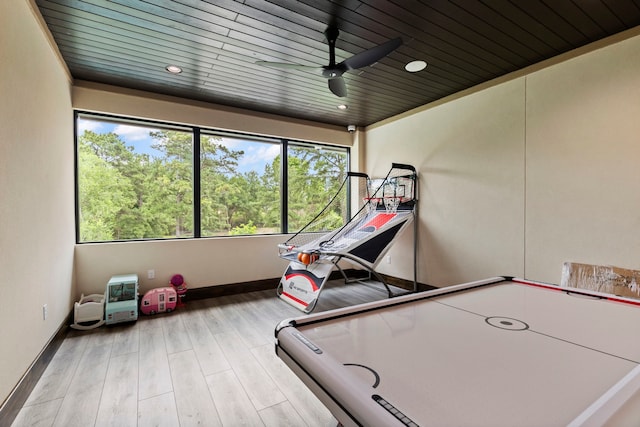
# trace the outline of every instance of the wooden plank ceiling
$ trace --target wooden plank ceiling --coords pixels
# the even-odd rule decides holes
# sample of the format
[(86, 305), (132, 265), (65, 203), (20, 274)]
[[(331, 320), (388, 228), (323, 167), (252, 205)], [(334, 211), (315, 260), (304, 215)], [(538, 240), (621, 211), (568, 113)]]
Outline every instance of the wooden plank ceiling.
[[(74, 78), (344, 126), (351, 124), (365, 126), (636, 26), (640, 25), (640, 0), (634, 0), (307, 0), (176, 0), (35, 0)], [(336, 45), (336, 62), (400, 36), (404, 44), (374, 65), (345, 73), (348, 95), (341, 99), (330, 92), (325, 78), (313, 71), (270, 68), (258, 65), (256, 61), (273, 61), (322, 66), (330, 62), (324, 31), (330, 23), (341, 30)], [(427, 68), (417, 73), (405, 72), (404, 65), (413, 60), (427, 61)], [(175, 76), (164, 70), (168, 64), (178, 65), (184, 71)], [(338, 110), (340, 103), (349, 106), (346, 110)]]

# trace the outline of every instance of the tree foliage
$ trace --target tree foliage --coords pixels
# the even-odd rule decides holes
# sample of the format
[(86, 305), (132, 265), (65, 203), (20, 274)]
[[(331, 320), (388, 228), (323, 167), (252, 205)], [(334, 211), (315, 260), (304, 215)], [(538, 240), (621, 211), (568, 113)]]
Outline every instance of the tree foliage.
[[(86, 131), (78, 138), (78, 163), (79, 225), (81, 242), (194, 236), (194, 208), (193, 135), (187, 131), (155, 130), (149, 133), (158, 156), (135, 152), (118, 134)], [(202, 236), (214, 236), (281, 232), (281, 159), (279, 155), (261, 171), (239, 172), (238, 165), (246, 153), (226, 147), (218, 136), (202, 135), (200, 142), (200, 219)], [(288, 218), (290, 231), (297, 231), (310, 221), (336, 193), (345, 176), (347, 165), (345, 151), (325, 150), (313, 146), (291, 145), (288, 154)], [(326, 229), (331, 229), (341, 225), (346, 213), (346, 192), (331, 213)]]

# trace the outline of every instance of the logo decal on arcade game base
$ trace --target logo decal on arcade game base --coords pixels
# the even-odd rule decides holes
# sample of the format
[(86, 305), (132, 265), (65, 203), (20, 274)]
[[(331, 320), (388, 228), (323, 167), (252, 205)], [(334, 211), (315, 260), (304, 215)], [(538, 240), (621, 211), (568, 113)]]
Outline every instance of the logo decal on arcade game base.
[(307, 289), (311, 289), (312, 292), (316, 292), (319, 288), (322, 280), (318, 278), (310, 272), (306, 271), (297, 271), (290, 269), (285, 275), (285, 279), (289, 288), (290, 289), (294, 288), (300, 291), (308, 292)]

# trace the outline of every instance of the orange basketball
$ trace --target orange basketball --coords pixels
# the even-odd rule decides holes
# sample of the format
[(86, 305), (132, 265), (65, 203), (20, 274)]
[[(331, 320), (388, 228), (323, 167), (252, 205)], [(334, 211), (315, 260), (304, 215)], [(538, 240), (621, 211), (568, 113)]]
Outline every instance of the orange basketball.
[(298, 260), (303, 264), (308, 265), (310, 262), (310, 255), (306, 253), (301, 252), (299, 253), (298, 254)]
[(299, 262), (305, 265), (307, 265), (311, 264), (315, 262), (319, 259), (319, 255), (315, 253), (309, 254), (310, 253), (299, 252), (297, 256)]

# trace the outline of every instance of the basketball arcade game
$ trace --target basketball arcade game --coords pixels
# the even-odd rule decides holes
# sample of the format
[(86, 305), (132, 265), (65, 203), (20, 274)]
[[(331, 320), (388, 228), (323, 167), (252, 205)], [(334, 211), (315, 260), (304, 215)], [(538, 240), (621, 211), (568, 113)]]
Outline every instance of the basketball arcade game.
[[(414, 226), (414, 291), (417, 286), (416, 248), (417, 222), (417, 175), (414, 166), (394, 163), (384, 179), (370, 179), (366, 174), (349, 172), (337, 193), (319, 214), (303, 228), (284, 243), (278, 245), (280, 257), (290, 262), (278, 285), (278, 294), (280, 298), (297, 308), (307, 313), (311, 312), (315, 306), (322, 290), (334, 268), (338, 269), (347, 283), (359, 279), (349, 279), (339, 263), (344, 260), (365, 270), (385, 287), (389, 297), (394, 296), (386, 281), (375, 269), (395, 239), (413, 222)], [(323, 222), (335, 212), (335, 206), (345, 189), (357, 189), (359, 193), (360, 208), (343, 226), (329, 233), (320, 234), (314, 231), (322, 228)]]

